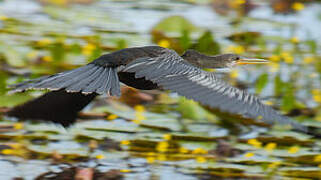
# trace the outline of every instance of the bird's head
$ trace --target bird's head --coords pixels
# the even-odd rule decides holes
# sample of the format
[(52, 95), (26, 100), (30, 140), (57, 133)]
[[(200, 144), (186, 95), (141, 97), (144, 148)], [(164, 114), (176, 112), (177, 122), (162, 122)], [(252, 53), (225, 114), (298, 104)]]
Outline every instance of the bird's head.
[(263, 59), (253, 58), (248, 58), (235, 54), (224, 54), (212, 56), (208, 56), (200, 53), (194, 50), (187, 50), (182, 56), (183, 58), (192, 64), (202, 68), (228, 68), (235, 67), (236, 65), (257, 64), (268, 63), (269, 61)]
[(234, 67), (237, 65), (257, 64), (267, 63), (270, 61), (263, 59), (253, 58), (249, 58), (241, 56), (237, 54), (221, 54), (223, 55), (212, 56), (216, 58), (211, 59), (218, 62), (218, 64), (216, 62), (216, 65), (219, 65), (220, 64), (222, 68), (229, 67)]

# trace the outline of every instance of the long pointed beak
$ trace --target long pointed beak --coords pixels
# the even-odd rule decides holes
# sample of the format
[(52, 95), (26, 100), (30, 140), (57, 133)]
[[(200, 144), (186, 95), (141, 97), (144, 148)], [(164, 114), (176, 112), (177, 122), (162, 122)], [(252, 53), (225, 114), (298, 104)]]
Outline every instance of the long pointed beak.
[(247, 58), (241, 57), (240, 60), (237, 61), (238, 66), (239, 65), (254, 64), (262, 64), (269, 63), (269, 61), (264, 59), (251, 58)]

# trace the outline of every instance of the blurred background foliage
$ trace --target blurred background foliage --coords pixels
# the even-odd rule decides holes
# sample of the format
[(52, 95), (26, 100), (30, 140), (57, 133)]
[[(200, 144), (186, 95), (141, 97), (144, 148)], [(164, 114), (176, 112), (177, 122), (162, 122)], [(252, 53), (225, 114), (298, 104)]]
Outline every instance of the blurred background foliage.
[[(240, 67), (224, 73), (218, 72), (218, 76), (239, 88), (257, 94), (266, 103), (306, 125), (321, 128), (321, 57), (320, 53), (321, 33), (321, 3), (316, 0), (274, 0), (270, 1), (232, 0), (188, 0), (162, 1), (146, 0), (130, 1), (116, 0), (110, 1), (98, 0), (1, 0), (0, 8), (0, 112), (5, 112), (9, 108), (40, 95), (42, 91), (33, 91), (9, 95), (6, 85), (79, 67), (93, 60), (102, 54), (128, 47), (156, 44), (160, 46), (173, 49), (181, 54), (187, 49), (195, 49), (206, 54), (235, 53), (250, 57), (258, 57), (268, 59), (272, 62), (267, 66), (256, 66)], [(0, 178), (9, 179), (14, 177), (46, 179), (49, 175), (57, 178), (74, 177), (85, 172), (89, 179), (113, 177), (131, 179), (177, 178), (181, 179), (240, 178), (264, 179), (269, 178), (321, 178), (321, 140), (305, 134), (293, 132), (286, 128), (277, 126), (268, 128), (257, 123), (236, 116), (214, 111), (210, 112), (197, 103), (168, 92), (152, 91), (140, 91), (123, 86), (121, 99), (100, 97), (80, 114), (80, 120), (76, 125), (66, 130), (56, 125), (32, 122), (20, 122), (0, 115)], [(52, 171), (53, 167), (61, 171)]]

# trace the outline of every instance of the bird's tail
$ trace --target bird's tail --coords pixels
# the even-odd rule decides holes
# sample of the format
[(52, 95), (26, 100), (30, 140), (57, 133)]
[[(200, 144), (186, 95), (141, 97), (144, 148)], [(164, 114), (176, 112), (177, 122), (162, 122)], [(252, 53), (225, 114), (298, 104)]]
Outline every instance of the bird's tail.
[(54, 75), (42, 77), (28, 81), (12, 85), (8, 87), (13, 89), (9, 93), (21, 92), (30, 89), (41, 89), (58, 90), (63, 89), (67, 92), (80, 92), (84, 94), (92, 94), (90, 93), (102, 94), (106, 93), (112, 96), (120, 96), (120, 88), (119, 81), (116, 68), (105, 66), (96, 65), (91, 63), (85, 66), (72, 70), (59, 73)]
[(62, 89), (63, 90), (53, 91), (49, 92), (37, 98), (27, 102), (25, 104), (19, 105), (10, 110), (6, 115), (19, 118), (20, 119), (34, 119), (41, 120), (50, 121), (61, 124), (66, 127), (73, 123), (76, 120), (78, 112), (81, 110), (94, 99), (97, 95), (96, 93), (88, 94), (83, 94), (79, 92), (73, 93), (69, 93)]
[[(314, 138), (321, 139), (321, 128), (309, 126), (307, 128), (306, 134), (313, 136)], [(297, 129), (297, 132), (301, 132), (303, 131), (298, 131)]]

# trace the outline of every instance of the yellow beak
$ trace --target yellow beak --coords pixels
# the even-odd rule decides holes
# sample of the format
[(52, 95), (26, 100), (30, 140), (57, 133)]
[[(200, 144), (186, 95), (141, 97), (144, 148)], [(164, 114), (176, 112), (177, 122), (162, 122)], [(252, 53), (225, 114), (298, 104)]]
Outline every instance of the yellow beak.
[(238, 65), (254, 64), (262, 64), (269, 63), (269, 61), (264, 59), (251, 58), (247, 58), (241, 57), (237, 62)]

